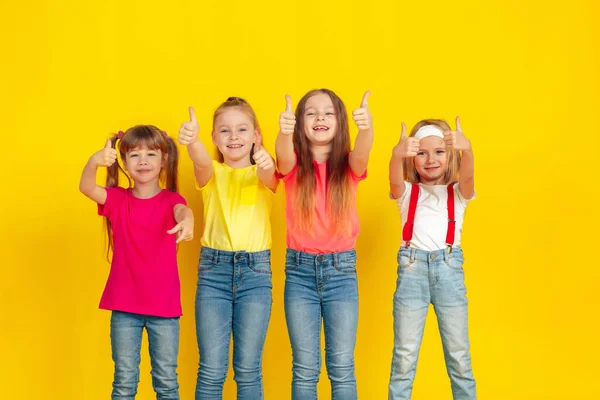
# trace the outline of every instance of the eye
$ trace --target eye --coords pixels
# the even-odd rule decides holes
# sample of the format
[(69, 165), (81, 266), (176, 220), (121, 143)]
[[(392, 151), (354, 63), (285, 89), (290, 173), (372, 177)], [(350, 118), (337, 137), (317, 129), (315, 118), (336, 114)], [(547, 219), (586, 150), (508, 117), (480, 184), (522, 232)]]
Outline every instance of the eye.
[(222, 128), (221, 133), (229, 133), (229, 130), (227, 129), (223, 129)]
[(332, 112), (327, 112), (326, 115), (331, 115), (329, 116), (334, 115), (336, 115)]
[(130, 154), (129, 157), (132, 158), (136, 157), (139, 155), (136, 153), (134, 154)]
[(245, 132), (249, 129), (246, 128), (240, 128), (240, 132)]
[(152, 152), (148, 153), (148, 156), (156, 156), (156, 153)]
[(439, 154), (444, 154), (445, 152), (445, 150), (437, 150), (436, 153)]
[(313, 112), (309, 112), (305, 115), (309, 116), (313, 116), (316, 114)]
[(416, 154), (419, 156), (424, 156), (425, 154), (425, 152), (421, 151)]

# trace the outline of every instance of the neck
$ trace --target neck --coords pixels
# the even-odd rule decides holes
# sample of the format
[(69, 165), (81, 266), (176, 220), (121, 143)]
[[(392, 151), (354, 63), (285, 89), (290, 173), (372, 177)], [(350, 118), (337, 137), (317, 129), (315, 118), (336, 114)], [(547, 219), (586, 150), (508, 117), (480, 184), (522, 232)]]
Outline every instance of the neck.
[(320, 164), (326, 162), (329, 158), (329, 154), (330, 156), (332, 146), (331, 143), (330, 143), (323, 145), (311, 144), (310, 148), (313, 158), (316, 162)]
[(419, 182), (420, 183), (427, 186), (442, 185), (444, 184), (444, 176), (441, 177), (436, 179), (426, 179), (422, 177), (420, 177)]
[(162, 190), (157, 180), (151, 182), (141, 183), (135, 182), (134, 187), (132, 190), (134, 197), (144, 199), (153, 197), (157, 194)]
[(224, 159), (224, 163), (230, 167), (235, 169), (236, 168), (244, 168), (248, 167), (252, 165), (250, 161), (249, 155), (246, 157), (241, 158), (243, 159), (237, 160), (233, 160), (225, 158)]

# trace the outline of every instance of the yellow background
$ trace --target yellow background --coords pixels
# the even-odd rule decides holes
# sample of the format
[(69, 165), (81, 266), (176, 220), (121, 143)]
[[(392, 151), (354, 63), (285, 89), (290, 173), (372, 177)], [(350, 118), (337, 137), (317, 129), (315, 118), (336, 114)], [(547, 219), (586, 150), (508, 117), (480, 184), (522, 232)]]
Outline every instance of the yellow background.
[[(387, 166), (392, 146), (397, 142), (401, 120), (410, 126), (426, 116), (452, 119), (458, 113), (475, 150), (477, 199), (468, 208), (464, 237), (473, 365), (480, 399), (594, 399), (600, 396), (598, 332), (598, 213), (599, 34), (597, 1), (576, 0), (559, 2), (510, 0), (397, 2), (309, 0), (265, 3), (236, 1), (2, 1), (0, 7), (0, 113), (4, 140), (1, 201), (0, 358), (1, 399), (108, 399), (113, 374), (109, 338), (109, 312), (96, 309), (110, 266), (105, 262), (102, 224), (93, 203), (78, 192), (79, 174), (89, 156), (104, 145), (107, 134), (140, 123), (153, 123), (175, 135), (191, 104), (197, 108), (203, 141), (208, 144), (212, 110), (229, 95), (245, 97), (256, 108), (268, 149), (272, 151), (286, 92), (296, 101), (308, 90), (323, 86), (338, 92), (350, 110), (358, 106), (365, 89), (373, 90), (370, 103), (377, 135), (366, 181), (359, 186), (358, 203), (362, 232), (358, 239), (360, 304), (356, 367), (360, 399), (386, 399), (393, 340), (392, 311), (400, 222), (395, 203), (388, 200)], [(273, 312), (264, 355), (264, 378), (266, 399), (289, 399), (292, 359), (283, 312), (285, 230), (283, 191), (279, 192), (273, 214)], [(198, 222), (195, 242), (181, 245), (179, 251), (183, 308), (179, 369), (182, 399), (192, 399), (197, 364), (193, 306), (201, 226)], [(413, 396), (414, 400), (452, 398), (433, 311), (426, 327)], [(181, 191), (200, 218), (200, 196), (194, 189), (191, 163), (184, 152), (180, 165)], [(143, 350), (139, 399), (153, 399), (146, 346)], [(322, 400), (331, 398), (324, 366), (319, 391)], [(230, 372), (224, 398), (234, 400), (235, 386)]]

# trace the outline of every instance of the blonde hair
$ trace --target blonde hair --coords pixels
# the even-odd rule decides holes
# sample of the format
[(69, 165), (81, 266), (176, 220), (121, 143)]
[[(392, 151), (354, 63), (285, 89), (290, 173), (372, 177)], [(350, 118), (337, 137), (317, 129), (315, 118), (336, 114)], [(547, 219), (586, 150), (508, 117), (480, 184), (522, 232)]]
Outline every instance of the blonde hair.
[[(461, 159), (460, 150), (448, 150), (448, 167), (444, 176), (443, 184), (447, 185), (458, 180)], [(417, 183), (421, 180), (414, 164), (414, 157), (408, 157), (403, 159), (403, 171), (405, 180), (411, 183)], [(413, 137), (421, 127), (428, 125), (432, 125), (437, 127), (443, 131), (451, 130), (450, 126), (445, 120), (439, 119), (426, 119), (418, 122), (412, 129), (408, 137)]]
[[(239, 97), (228, 97), (215, 111), (213, 117), (213, 131), (214, 129), (215, 122), (218, 116), (224, 113), (227, 109), (235, 107), (249, 116), (256, 130), (262, 135), (256, 115), (253, 109), (247, 101)], [(221, 163), (225, 162), (222, 154), (217, 147), (216, 152), (216, 159)], [(254, 150), (254, 146), (253, 144), (250, 154), (250, 160), (251, 164), (256, 164), (253, 158)]]

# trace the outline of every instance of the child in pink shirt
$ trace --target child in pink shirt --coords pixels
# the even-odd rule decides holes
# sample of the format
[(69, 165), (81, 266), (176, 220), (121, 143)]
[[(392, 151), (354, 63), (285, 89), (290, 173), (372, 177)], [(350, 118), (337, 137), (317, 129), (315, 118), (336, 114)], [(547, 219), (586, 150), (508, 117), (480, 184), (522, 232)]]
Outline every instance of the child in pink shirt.
[(332, 389), (332, 399), (352, 400), (357, 398), (356, 383), (354, 371), (354, 353), (358, 316), (358, 299), (355, 244), (359, 229), (355, 198), (357, 184), (366, 177), (367, 164), (373, 140), (372, 118), (368, 108), (369, 91), (365, 93), (360, 107), (353, 112), (353, 118), (359, 130), (353, 152), (351, 146), (346, 108), (340, 98), (331, 90), (321, 89), (308, 92), (300, 101), (294, 115), (290, 96), (286, 96), (287, 107), (280, 117), (280, 131), (276, 143), (277, 164), (286, 188), (287, 249), (286, 260), (285, 310), (293, 357), (292, 400), (317, 399), (316, 387), (320, 372), (320, 340), (321, 320), (324, 324), (327, 369)]
[[(176, 143), (162, 131), (151, 125), (139, 125), (113, 136), (102, 149), (92, 155), (81, 174), (80, 191), (98, 204), (98, 213), (106, 218), (109, 247), (113, 254), (110, 272), (99, 307), (112, 311), (110, 332), (113, 359), (115, 364), (112, 398), (134, 398), (137, 390), (142, 332), (145, 326), (148, 334), (154, 388), (159, 398), (179, 399), (176, 368), (179, 338), (179, 319), (181, 315), (180, 290), (176, 251), (176, 243), (193, 238), (193, 216), (184, 199), (177, 191), (177, 175), (178, 153)], [(106, 188), (96, 184), (96, 171), (100, 166), (108, 168)], [(119, 171), (126, 173), (130, 187), (125, 189), (118, 186)], [(117, 161), (117, 141), (123, 168)], [(161, 178), (165, 181), (166, 190), (160, 187)]]

